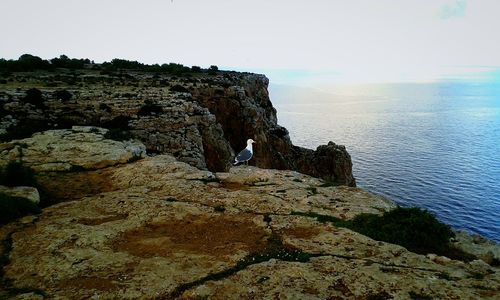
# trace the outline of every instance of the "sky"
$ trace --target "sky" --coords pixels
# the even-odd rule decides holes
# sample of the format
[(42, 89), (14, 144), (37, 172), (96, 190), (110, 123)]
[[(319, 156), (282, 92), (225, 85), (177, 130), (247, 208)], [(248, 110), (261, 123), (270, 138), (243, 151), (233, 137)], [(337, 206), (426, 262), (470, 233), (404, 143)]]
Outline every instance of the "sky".
[(392, 82), (399, 81), (431, 81), (441, 79), (470, 78), (499, 78), (500, 62), (500, 1), (496, 0), (293, 0), (115, 0), (0, 0), (0, 57), (14, 59), (25, 53), (51, 59), (65, 53), (68, 57), (87, 58), (100, 62), (117, 58), (136, 60), (147, 63), (163, 63), (174, 62), (205, 67), (216, 65), (223, 69), (250, 71), (267, 74), (272, 83), (309, 86), (332, 83)]

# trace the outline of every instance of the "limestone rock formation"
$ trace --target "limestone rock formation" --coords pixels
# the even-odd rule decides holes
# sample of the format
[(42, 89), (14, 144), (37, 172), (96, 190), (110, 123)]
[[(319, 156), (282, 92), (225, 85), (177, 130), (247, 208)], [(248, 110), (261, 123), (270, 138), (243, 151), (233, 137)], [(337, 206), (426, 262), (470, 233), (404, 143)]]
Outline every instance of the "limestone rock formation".
[(50, 130), (34, 134), (32, 137), (19, 140), (14, 140), (0, 144), (0, 168), (6, 165), (11, 161), (17, 161), (36, 172), (35, 176), (40, 186), (41, 191), (45, 197), (44, 206), (70, 199), (78, 199), (86, 195), (110, 189), (107, 178), (109, 167), (137, 160), (144, 157), (146, 153), (145, 146), (137, 140), (117, 141), (105, 138), (109, 130), (96, 127), (73, 126), (72, 129)]
[(99, 169), (138, 159), (145, 155), (145, 148), (142, 143), (135, 141), (123, 141), (123, 142), (105, 139), (106, 129), (91, 127), (72, 126), (72, 129), (62, 130), (50, 130), (43, 132), (34, 134), (33, 137), (20, 140), (15, 140), (5, 143), (0, 144), (0, 165), (5, 165), (10, 161), (19, 161), (36, 172), (59, 172), (75, 170), (90, 170)]
[(500, 247), (494, 242), (486, 239), (478, 235), (471, 235), (464, 231), (457, 231), (454, 241), (455, 246), (459, 247), (467, 252), (472, 254), (483, 260), (485, 262), (489, 264), (493, 264), (500, 265)]
[[(102, 164), (92, 164), (93, 170), (73, 169), (67, 172), (54, 168), (51, 177), (52, 191), (79, 189), (81, 182), (104, 183), (100, 188), (72, 194), (69, 201), (46, 207), (39, 216), (29, 216), (0, 228), (1, 273), (0, 298), (29, 299), (55, 298), (60, 299), (269, 299), (416, 299), (497, 299), (500, 294), (500, 269), (479, 260), (468, 263), (412, 253), (402, 247), (374, 240), (348, 229), (321, 222), (310, 216), (314, 213), (348, 220), (361, 213), (380, 213), (395, 207), (390, 201), (357, 188), (342, 186), (327, 186), (319, 179), (295, 172), (264, 169), (248, 166), (233, 167), (227, 172), (214, 173), (191, 166), (169, 155), (158, 155), (107, 167)], [(55, 146), (50, 159), (56, 162), (67, 149)], [(93, 141), (100, 134), (78, 132), (83, 142), (87, 138)], [(62, 140), (73, 139), (73, 135), (64, 130), (60, 134)], [(87, 156), (94, 150), (83, 146), (81, 156)], [(110, 141), (103, 139), (91, 148), (99, 148)], [(42, 168), (37, 178), (46, 176), (47, 168)], [(120, 152), (124, 145), (112, 144)], [(27, 151), (27, 161), (35, 152)], [(58, 136), (58, 132), (50, 131), (51, 135)]]
[[(126, 131), (144, 143), (149, 153), (167, 153), (198, 168), (214, 171), (228, 171), (235, 152), (243, 148), (247, 139), (252, 138), (257, 141), (254, 158), (250, 163), (262, 168), (289, 169), (327, 179), (339, 185), (355, 186), (350, 156), (344, 147), (329, 144), (314, 151), (292, 145), (287, 129), (278, 125), (275, 109), (270, 101), (267, 89), (269, 81), (264, 75), (232, 72), (219, 72), (215, 75), (205, 74), (196, 74), (189, 77), (178, 77), (166, 74), (153, 74), (134, 72), (104, 75), (92, 70), (79, 70), (80, 74), (71, 73), (21, 73), (13, 75), (8, 86), (0, 88), (1, 119), (0, 130), (4, 140), (12, 138), (27, 137), (33, 132), (58, 128), (70, 128), (74, 125), (97, 126), (108, 128), (115, 132)], [(29, 101), (26, 94), (36, 86), (38, 93), (30, 93)]]
[[(330, 141), (327, 145), (322, 145), (317, 147), (316, 151), (303, 148), (295, 147), (299, 154), (296, 159), (297, 168), (303, 173), (316, 177), (322, 177), (338, 185), (344, 184), (350, 186), (355, 186), (355, 180), (351, 173), (352, 167), (352, 163), (351, 158), (344, 146), (336, 144)], [(325, 176), (325, 174), (334, 174), (331, 176)]]

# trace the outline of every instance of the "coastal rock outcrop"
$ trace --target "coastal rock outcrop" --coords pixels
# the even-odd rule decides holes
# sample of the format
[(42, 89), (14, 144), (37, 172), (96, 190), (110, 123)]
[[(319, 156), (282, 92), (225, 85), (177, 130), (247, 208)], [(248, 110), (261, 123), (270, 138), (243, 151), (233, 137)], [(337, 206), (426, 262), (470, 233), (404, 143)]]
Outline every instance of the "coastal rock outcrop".
[[(79, 198), (46, 207), (40, 215), (24, 217), (17, 222), (0, 227), (0, 255), (1, 259), (0, 298), (138, 299), (225, 299), (238, 297), (244, 299), (285, 298), (306, 299), (411, 299), (497, 299), (500, 293), (500, 269), (477, 260), (468, 263), (450, 259), (439, 259), (413, 253), (400, 246), (374, 240), (355, 232), (315, 218), (318, 214), (347, 221), (362, 213), (379, 214), (395, 207), (393, 203), (380, 196), (352, 187), (330, 185), (319, 179), (293, 171), (262, 169), (251, 166), (234, 167), (226, 172), (213, 172), (198, 169), (169, 155), (155, 155), (108, 166), (94, 163), (94, 170), (74, 168), (68, 171), (52, 170), (53, 189), (79, 189), (78, 181), (94, 183), (100, 175), (105, 182), (104, 189), (89, 190)], [(88, 139), (99, 149), (101, 143), (122, 152), (123, 144), (115, 144), (103, 137), (104, 133), (90, 130), (76, 133), (83, 144)], [(43, 164), (55, 163), (68, 150), (63, 147), (55, 147)], [(62, 129), (60, 135), (54, 131), (43, 133), (71, 140), (75, 136)], [(81, 156), (86, 157), (94, 151), (89, 147), (81, 147)], [(26, 150), (26, 161), (34, 158), (35, 152)], [(42, 167), (36, 178), (44, 177), (48, 170)], [(30, 146), (30, 138), (23, 141)]]
[(5, 165), (11, 161), (17, 161), (30, 168), (37, 173), (44, 172), (65, 172), (75, 170), (92, 170), (99, 169), (136, 160), (146, 155), (145, 147), (142, 143), (135, 141), (117, 141), (104, 138), (108, 130), (103, 128), (91, 127), (74, 126), (70, 129), (60, 130), (50, 130), (34, 134), (31, 138), (16, 140), (1, 144), (0, 161), (0, 165)]
[(453, 242), (455, 246), (464, 250), (469, 253), (474, 255), (490, 265), (500, 265), (500, 248), (497, 243), (486, 239), (484, 237), (477, 235), (471, 235), (464, 231), (457, 231)]
[(269, 82), (265, 76), (256, 74), (231, 72), (203, 73), (179, 77), (167, 74), (153, 74), (138, 72), (103, 74), (94, 70), (79, 70), (79, 73), (62, 71), (54, 73), (17, 73), (8, 78), (9, 84), (1, 87), (0, 93), (1, 115), (0, 131), (4, 140), (28, 137), (31, 133), (48, 129), (69, 128), (74, 125), (106, 127), (118, 139), (126, 138), (127, 134), (143, 142), (149, 153), (167, 153), (198, 168), (214, 171), (228, 171), (235, 152), (244, 148), (246, 139), (251, 138), (257, 141), (254, 158), (250, 164), (263, 168), (288, 169), (326, 179), (338, 185), (355, 186), (350, 156), (344, 147), (333, 145), (321, 146), (315, 151), (293, 145), (286, 129), (278, 125), (275, 109), (270, 101), (267, 89)]

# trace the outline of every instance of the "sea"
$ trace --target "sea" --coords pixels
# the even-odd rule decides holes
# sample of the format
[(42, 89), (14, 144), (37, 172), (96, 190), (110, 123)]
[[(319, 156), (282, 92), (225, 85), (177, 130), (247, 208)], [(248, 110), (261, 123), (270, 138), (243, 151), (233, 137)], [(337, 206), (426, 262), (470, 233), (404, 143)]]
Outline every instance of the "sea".
[(353, 171), (358, 186), (392, 200), (402, 207), (418, 207), (428, 210), (440, 220), (454, 228), (464, 230), (500, 242), (500, 83), (493, 83), (458, 81), (446, 81), (430, 83), (408, 83), (331, 86), (319, 88), (303, 88), (271, 84), (269, 88), (271, 100), (278, 112), (278, 123), (289, 130), (292, 142), (296, 145), (314, 149), (318, 146), (332, 141), (338, 144), (345, 145), (353, 160)]

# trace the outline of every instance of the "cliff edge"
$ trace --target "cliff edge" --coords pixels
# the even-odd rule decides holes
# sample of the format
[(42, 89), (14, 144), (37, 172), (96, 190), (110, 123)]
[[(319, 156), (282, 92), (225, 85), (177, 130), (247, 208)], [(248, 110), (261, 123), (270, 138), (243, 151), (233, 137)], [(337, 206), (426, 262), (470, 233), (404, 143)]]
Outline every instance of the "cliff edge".
[(119, 142), (105, 138), (108, 129), (88, 127), (74, 127), (70, 129), (45, 131), (30, 138), (0, 144), (0, 167), (14, 160), (19, 160), (34, 170), (38, 181), (42, 187), (66, 201), (43, 209), (40, 214), (27, 217), (0, 227), (0, 298), (15, 299), (235, 299), (479, 299), (497, 299), (500, 292), (500, 269), (481, 260), (460, 261), (441, 256), (416, 254), (400, 246), (375, 240), (339, 225), (362, 213), (381, 214), (396, 207), (390, 201), (354, 187), (324, 185), (324, 181), (292, 171), (262, 169), (251, 166), (232, 167), (228, 172), (212, 172), (195, 168), (169, 155), (146, 156), (144, 145), (137, 141)]
[(49, 129), (70, 128), (75, 125), (104, 127), (113, 130), (109, 135), (116, 139), (137, 138), (145, 144), (148, 153), (170, 154), (180, 160), (198, 168), (213, 171), (228, 171), (235, 153), (245, 147), (247, 138), (252, 138), (258, 142), (254, 147), (255, 157), (250, 163), (261, 168), (288, 169), (326, 179), (336, 185), (355, 186), (350, 155), (344, 147), (331, 142), (314, 150), (293, 146), (286, 128), (278, 126), (275, 108), (270, 101), (267, 88), (269, 81), (264, 75), (233, 72), (195, 73), (174, 76), (170, 74), (133, 71), (106, 72), (90, 69), (71, 70), (58, 69), (54, 71), (16, 72), (4, 76), (0, 89), (1, 118), (0, 129), (2, 140), (29, 137), (32, 133)]

